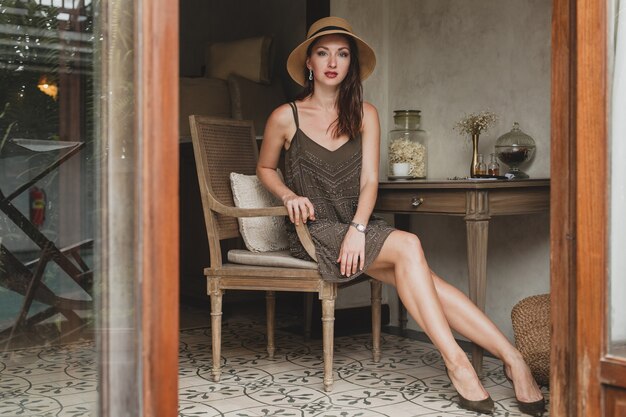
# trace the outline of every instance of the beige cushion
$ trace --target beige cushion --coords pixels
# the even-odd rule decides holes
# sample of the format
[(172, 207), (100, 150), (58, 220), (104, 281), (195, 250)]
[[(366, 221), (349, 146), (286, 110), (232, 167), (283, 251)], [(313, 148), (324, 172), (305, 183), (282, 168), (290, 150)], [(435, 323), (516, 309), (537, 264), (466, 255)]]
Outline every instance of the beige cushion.
[(231, 108), (230, 97), (227, 82), (217, 79), (202, 78), (179, 78), (179, 125), (180, 137), (190, 137), (189, 114), (204, 115), (231, 118)]
[[(240, 231), (247, 249), (253, 252), (263, 252), (284, 250), (289, 248), (285, 225), (285, 216), (267, 216), (265, 217), (258, 217), (238, 218)], [(272, 195), (261, 183), (256, 175), (245, 175), (231, 172), (230, 177), (235, 207), (246, 208), (257, 208), (278, 206), (282, 205), (281, 201)]]
[(228, 252), (227, 257), (229, 262), (248, 265), (275, 267), (281, 267), (305, 269), (317, 269), (317, 263), (300, 259), (291, 256), (288, 250), (268, 252), (251, 252), (246, 250), (236, 249)]
[(232, 74), (228, 79), (228, 83), (231, 100), (231, 112), (233, 118), (241, 120), (252, 120), (254, 124), (256, 135), (262, 135), (264, 131), (266, 121), (273, 110), (286, 102), (285, 95), (280, 80), (276, 79), (269, 85), (257, 83), (237, 75)]
[(230, 74), (236, 74), (256, 82), (269, 83), (271, 79), (271, 58), (272, 38), (268, 36), (259, 36), (261, 37), (250, 38), (227, 42), (217, 42), (208, 44), (205, 56), (206, 70), (206, 76), (226, 80)]

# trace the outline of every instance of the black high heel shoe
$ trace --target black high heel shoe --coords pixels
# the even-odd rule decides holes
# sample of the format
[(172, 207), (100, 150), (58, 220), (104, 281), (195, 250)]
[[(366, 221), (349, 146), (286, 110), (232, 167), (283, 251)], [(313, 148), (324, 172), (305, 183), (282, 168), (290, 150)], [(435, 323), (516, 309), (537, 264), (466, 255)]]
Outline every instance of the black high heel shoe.
[[(494, 402), (490, 396), (482, 400), (475, 401), (469, 400), (463, 397), (457, 390), (457, 394), (459, 398), (459, 406), (464, 409), (475, 412), (486, 414), (492, 414), (495, 410)], [(446, 373), (451, 382), (452, 383), (447, 366), (446, 369)]]
[[(521, 401), (516, 398), (520, 412), (536, 417), (542, 417), (545, 412), (545, 399), (538, 400), (533, 402), (525, 402)], [(512, 380), (508, 375), (506, 371), (506, 367), (503, 363), (503, 372), (506, 379), (510, 382), (514, 390), (514, 384)]]

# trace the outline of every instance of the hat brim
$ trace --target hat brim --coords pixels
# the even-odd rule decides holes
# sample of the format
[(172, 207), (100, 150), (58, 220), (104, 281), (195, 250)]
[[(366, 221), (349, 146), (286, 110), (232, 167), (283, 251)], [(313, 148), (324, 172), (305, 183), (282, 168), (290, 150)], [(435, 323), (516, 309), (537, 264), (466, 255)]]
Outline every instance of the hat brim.
[(328, 30), (319, 33), (306, 40), (299, 45), (292, 51), (287, 60), (287, 71), (293, 80), (302, 86), (305, 86), (305, 76), (304, 72), (307, 55), (307, 49), (316, 39), (322, 36), (333, 34), (341, 34), (353, 38), (358, 48), (361, 81), (365, 80), (374, 70), (376, 63), (376, 58), (373, 49), (364, 41), (351, 33), (341, 30)]

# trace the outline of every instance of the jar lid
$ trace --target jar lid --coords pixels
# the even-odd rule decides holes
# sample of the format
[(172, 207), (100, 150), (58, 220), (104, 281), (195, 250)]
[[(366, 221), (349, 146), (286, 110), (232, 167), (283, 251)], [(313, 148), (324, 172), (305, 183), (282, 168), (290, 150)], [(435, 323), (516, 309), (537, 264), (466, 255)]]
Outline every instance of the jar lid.
[(520, 146), (535, 147), (535, 142), (533, 138), (521, 130), (518, 122), (514, 122), (513, 127), (510, 131), (504, 134), (498, 138), (495, 145), (496, 147), (511, 146)]
[(421, 112), (421, 110), (394, 110), (394, 117), (401, 116), (419, 116)]
[(393, 117), (396, 128), (406, 130), (419, 130), (421, 122), (421, 110), (394, 110), (394, 114)]

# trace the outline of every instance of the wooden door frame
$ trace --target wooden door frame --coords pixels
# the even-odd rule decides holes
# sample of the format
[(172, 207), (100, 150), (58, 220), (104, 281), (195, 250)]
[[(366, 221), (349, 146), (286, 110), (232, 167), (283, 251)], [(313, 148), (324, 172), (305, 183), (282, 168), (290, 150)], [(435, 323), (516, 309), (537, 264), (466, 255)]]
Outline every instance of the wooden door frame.
[(551, 289), (552, 295), (551, 416), (584, 417), (601, 416), (609, 412), (607, 408), (617, 395), (612, 387), (626, 388), (626, 360), (607, 355), (608, 312), (607, 308), (608, 224), (609, 172), (608, 149), (608, 87), (607, 0), (553, 0), (552, 38), (551, 227)]
[(575, 272), (575, 266), (576, 166), (576, 133), (575, 129), (576, 93), (576, 55), (575, 20), (576, 0), (553, 0), (552, 31), (551, 116), (551, 183), (550, 224), (551, 320), (552, 324), (550, 389), (551, 393), (550, 416), (573, 416), (572, 407), (575, 402), (575, 391), (576, 369), (575, 340), (570, 336), (575, 334), (576, 290), (575, 282), (571, 279)]
[[(602, 384), (623, 384), (623, 362), (606, 354), (607, 182), (607, 88), (606, 0), (553, 0), (552, 36), (551, 165), (551, 285), (552, 291), (551, 416), (600, 416), (602, 408)], [(137, 109), (141, 128), (141, 147), (140, 213), (142, 220), (142, 249), (141, 266), (143, 307), (142, 322), (143, 416), (175, 416), (177, 411), (178, 347), (178, 143), (177, 131), (178, 121), (178, 2), (165, 0), (142, 1), (139, 35), (144, 44), (139, 50), (141, 85)]]
[(139, 179), (139, 214), (141, 221), (141, 257), (138, 261), (140, 266), (142, 306), (141, 326), (142, 416), (147, 417), (176, 417), (178, 410), (178, 371), (179, 307), (178, 290), (179, 259), (178, 200), (179, 150), (178, 125), (179, 33), (179, 2), (168, 0), (142, 0), (138, 15), (137, 63), (138, 67), (136, 118), (139, 125), (139, 150), (141, 175)]

